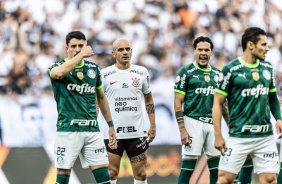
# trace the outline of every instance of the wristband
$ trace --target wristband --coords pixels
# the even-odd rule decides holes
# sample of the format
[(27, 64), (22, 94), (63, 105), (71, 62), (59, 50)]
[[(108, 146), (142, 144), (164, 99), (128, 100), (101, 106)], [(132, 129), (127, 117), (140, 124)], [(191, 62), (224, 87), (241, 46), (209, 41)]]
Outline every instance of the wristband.
[(107, 122), (109, 127), (113, 127), (114, 125), (112, 121), (109, 121)]

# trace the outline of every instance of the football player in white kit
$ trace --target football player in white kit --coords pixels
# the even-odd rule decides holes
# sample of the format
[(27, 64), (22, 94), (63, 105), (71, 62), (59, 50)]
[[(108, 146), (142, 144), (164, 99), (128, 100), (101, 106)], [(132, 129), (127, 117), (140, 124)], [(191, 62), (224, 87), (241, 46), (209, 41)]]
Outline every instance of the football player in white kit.
[[(154, 104), (149, 85), (150, 79), (149, 74), (146, 68), (136, 65), (131, 64), (130, 62), (132, 51), (129, 41), (123, 39), (114, 40), (112, 54), (117, 63), (102, 70), (101, 71), (101, 75), (104, 90), (109, 103), (116, 132), (117, 138), (117, 144), (113, 146), (108, 146), (109, 138), (105, 136), (105, 142), (108, 153), (109, 163), (109, 171), (111, 180), (111, 184), (116, 184), (119, 171), (121, 158), (124, 151), (126, 151), (132, 166), (134, 178), (134, 184), (147, 184), (146, 169), (145, 169), (147, 161), (147, 155), (146, 151), (149, 146), (148, 144), (154, 140), (156, 134), (155, 115)], [(146, 130), (143, 118), (141, 98), (143, 92), (146, 108), (150, 122), (150, 127), (148, 131)], [(148, 140), (145, 139), (149, 136)]]

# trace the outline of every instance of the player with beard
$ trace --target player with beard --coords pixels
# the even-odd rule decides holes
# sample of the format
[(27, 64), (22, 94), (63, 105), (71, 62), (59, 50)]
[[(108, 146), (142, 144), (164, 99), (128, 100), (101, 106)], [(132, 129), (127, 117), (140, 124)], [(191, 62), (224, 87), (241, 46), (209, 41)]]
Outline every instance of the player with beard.
[[(148, 149), (149, 145), (154, 139), (156, 134), (155, 115), (154, 104), (150, 89), (150, 79), (149, 74), (146, 68), (136, 65), (131, 64), (130, 61), (132, 54), (132, 50), (129, 42), (124, 39), (119, 39), (114, 41), (112, 54), (117, 63), (102, 70), (101, 70), (103, 85), (110, 107), (117, 135), (117, 144), (114, 146), (108, 145), (109, 139), (106, 134), (105, 142), (108, 153), (109, 161), (109, 171), (111, 180), (111, 184), (116, 184), (120, 166), (120, 162), (125, 150), (131, 162), (134, 178), (134, 184), (147, 184), (146, 168), (147, 158), (146, 150)], [(146, 109), (150, 122), (150, 127), (147, 132), (144, 122), (142, 110), (142, 93), (144, 97)], [(148, 140), (145, 139), (149, 136)]]
[[(178, 184), (185, 184), (189, 182), (195, 168), (198, 157), (201, 156), (202, 150), (204, 151), (210, 172), (210, 183), (215, 184), (217, 180), (219, 158), (220, 156), (220, 152), (214, 148), (214, 130), (212, 118), (212, 110), (214, 93), (214, 89), (218, 84), (218, 78), (221, 70), (219, 70), (209, 64), (210, 57), (213, 55), (213, 42), (207, 37), (201, 36), (194, 40), (193, 46), (194, 48), (194, 54), (196, 59), (193, 63), (186, 66), (180, 70), (176, 78), (176, 81), (174, 89), (175, 93), (175, 103), (174, 105), (176, 118), (179, 126), (182, 145), (182, 162), (181, 171), (178, 180)], [(227, 108), (223, 108), (225, 113), (224, 118), (228, 122), (229, 117)], [(185, 108), (183, 113), (182, 105)]]
[[(242, 41), (243, 55), (234, 60), (224, 67), (219, 77), (219, 85), (215, 90), (213, 110), (213, 119), (215, 131), (215, 146), (222, 154), (219, 165), (218, 182), (220, 184), (232, 183), (240, 170), (248, 154), (250, 154), (253, 160), (254, 170), (259, 176), (260, 183), (276, 183), (277, 175), (279, 171), (279, 164), (278, 153), (275, 140), (273, 136), (272, 126), (270, 120), (270, 110), (277, 121), (276, 126), (278, 135), (282, 129), (282, 125), (279, 102), (276, 95), (275, 80), (272, 66), (269, 62), (263, 61), (268, 50), (266, 33), (261, 28), (251, 27), (246, 29), (242, 37)], [(230, 117), (229, 132), (229, 137), (225, 143), (221, 133), (221, 125), (222, 107), (227, 97)], [(278, 138), (281, 138), (281, 133)]]

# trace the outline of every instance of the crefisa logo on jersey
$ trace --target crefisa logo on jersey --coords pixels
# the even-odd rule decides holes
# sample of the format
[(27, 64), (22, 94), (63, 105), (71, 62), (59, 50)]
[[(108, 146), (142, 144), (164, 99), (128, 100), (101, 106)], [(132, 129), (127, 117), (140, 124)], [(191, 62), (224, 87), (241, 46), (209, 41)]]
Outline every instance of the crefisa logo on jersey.
[(94, 79), (96, 76), (96, 74), (94, 70), (90, 69), (87, 71), (87, 73), (88, 77), (92, 79)]
[(258, 81), (259, 80), (259, 76), (258, 72), (254, 72), (253, 71), (252, 76), (255, 81)]
[(139, 83), (140, 79), (139, 79), (135, 77), (136, 78), (132, 78), (133, 81), (132, 84), (133, 87), (138, 88), (140, 85), (140, 81)]

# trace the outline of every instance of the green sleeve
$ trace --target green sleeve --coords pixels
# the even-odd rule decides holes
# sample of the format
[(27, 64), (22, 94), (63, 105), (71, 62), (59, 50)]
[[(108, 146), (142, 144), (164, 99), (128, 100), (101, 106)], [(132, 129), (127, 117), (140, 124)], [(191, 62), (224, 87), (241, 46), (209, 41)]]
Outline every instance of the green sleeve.
[(282, 120), (281, 118), (280, 105), (279, 101), (277, 97), (276, 92), (271, 92), (273, 93), (269, 93), (269, 99), (270, 109), (272, 114), (277, 121), (279, 119)]

